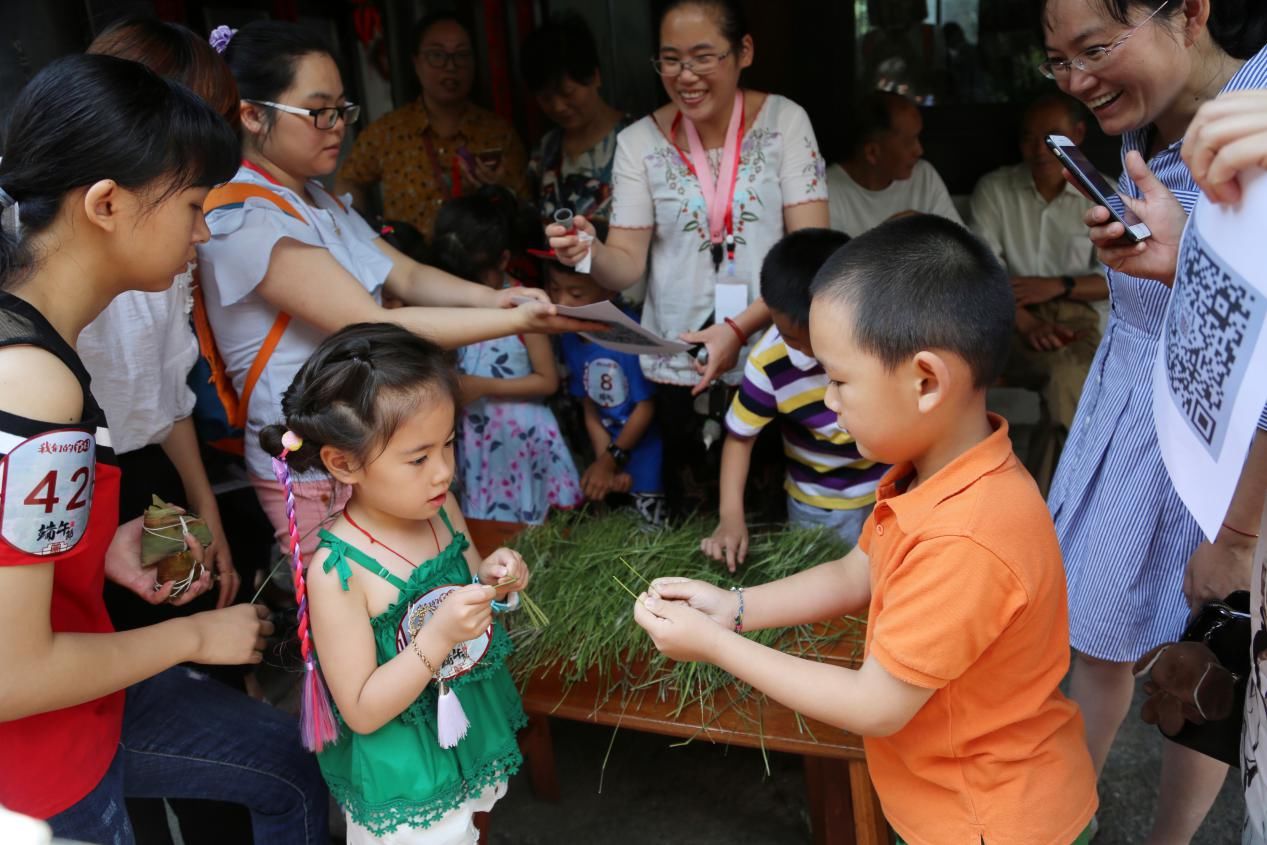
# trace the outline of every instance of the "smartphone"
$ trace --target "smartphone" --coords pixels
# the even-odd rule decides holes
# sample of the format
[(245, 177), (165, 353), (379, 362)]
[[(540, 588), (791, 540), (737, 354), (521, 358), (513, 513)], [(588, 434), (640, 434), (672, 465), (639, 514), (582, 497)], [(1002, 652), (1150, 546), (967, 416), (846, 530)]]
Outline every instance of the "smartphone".
[(1112, 188), (1076, 145), (1066, 136), (1053, 134), (1046, 137), (1047, 146), (1095, 201), (1108, 209), (1112, 218), (1124, 225), (1127, 240), (1138, 242), (1151, 236), (1151, 231), (1130, 209), (1116, 190)]
[(475, 158), (488, 169), (496, 169), (501, 163), (503, 151), (500, 147), (475, 152)]

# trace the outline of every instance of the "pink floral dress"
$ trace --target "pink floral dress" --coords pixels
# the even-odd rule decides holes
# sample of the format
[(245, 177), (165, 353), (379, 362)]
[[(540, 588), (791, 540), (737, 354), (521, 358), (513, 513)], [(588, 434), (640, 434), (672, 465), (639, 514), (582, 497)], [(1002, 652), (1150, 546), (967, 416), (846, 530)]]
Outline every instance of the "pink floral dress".
[[(540, 525), (551, 507), (574, 508), (583, 501), (577, 470), (553, 413), (541, 401), (483, 398), (467, 405), (460, 414), (458, 437), (459, 500), (465, 517)], [(458, 350), (458, 368), (463, 374), (497, 378), (516, 378), (530, 375), (532, 370), (527, 348), (520, 338), (513, 336), (475, 343)]]

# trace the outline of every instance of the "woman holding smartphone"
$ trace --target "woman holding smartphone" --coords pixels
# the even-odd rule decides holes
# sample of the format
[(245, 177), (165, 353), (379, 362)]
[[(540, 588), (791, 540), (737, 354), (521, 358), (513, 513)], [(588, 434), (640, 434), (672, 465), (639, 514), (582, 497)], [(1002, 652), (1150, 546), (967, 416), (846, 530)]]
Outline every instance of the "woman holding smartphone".
[[(1247, 471), (1215, 543), (1207, 543), (1171, 485), (1160, 455), (1152, 418), (1151, 371), (1170, 294), (1170, 276), (1131, 259), (1166, 246), (1149, 239), (1107, 256), (1112, 315), (1082, 394), (1074, 424), (1051, 486), (1050, 503), (1066, 561), (1072, 644), (1075, 652), (1069, 693), (1082, 707), (1092, 759), (1100, 773), (1135, 690), (1130, 664), (1152, 646), (1179, 638), (1192, 608), (1246, 586), (1264, 491), (1248, 480), (1262, 472)], [(1041, 13), (1047, 58), (1039, 69), (1093, 112), (1105, 133), (1121, 136), (1125, 172), (1118, 189), (1132, 204), (1155, 185), (1164, 185), (1189, 212), (1198, 194), (1195, 180), (1179, 154), (1185, 133), (1199, 106), (1222, 92), (1262, 86), (1267, 80), (1267, 11), (1251, 0), (1044, 0)], [(1227, 766), (1168, 741), (1163, 752), (1160, 798), (1149, 842), (1187, 842), (1196, 831), (1218, 792)], [(1093, 238), (1102, 246), (1126, 233), (1101, 206), (1089, 213)], [(1267, 450), (1256, 448), (1249, 460), (1267, 471)]]

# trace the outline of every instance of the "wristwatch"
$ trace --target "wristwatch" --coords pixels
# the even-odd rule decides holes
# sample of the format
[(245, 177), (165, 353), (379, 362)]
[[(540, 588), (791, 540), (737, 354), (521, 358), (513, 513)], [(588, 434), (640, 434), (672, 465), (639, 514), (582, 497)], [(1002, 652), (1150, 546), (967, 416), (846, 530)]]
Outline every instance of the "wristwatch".
[(612, 457), (619, 468), (624, 468), (627, 464), (631, 454), (626, 450), (621, 448), (613, 441), (607, 447), (606, 452)]
[(1069, 299), (1075, 287), (1075, 279), (1071, 276), (1065, 275), (1060, 278), (1060, 280), (1064, 287), (1063, 293), (1061, 294), (1061, 298)]

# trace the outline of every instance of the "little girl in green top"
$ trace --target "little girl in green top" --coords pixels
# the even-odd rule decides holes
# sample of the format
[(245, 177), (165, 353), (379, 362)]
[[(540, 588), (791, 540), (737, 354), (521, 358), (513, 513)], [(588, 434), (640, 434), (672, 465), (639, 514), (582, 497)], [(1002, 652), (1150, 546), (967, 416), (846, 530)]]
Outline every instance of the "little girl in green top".
[[(348, 817), (348, 844), (477, 843), (472, 815), (492, 807), (521, 763), (515, 732), (527, 722), (505, 661), (511, 644), (493, 612), (513, 607), (530, 574), (518, 553), (503, 547), (481, 561), (466, 537), (464, 519), (448, 489), (453, 477), (457, 380), (441, 349), (393, 324), (356, 324), (333, 334), (316, 349), (283, 397), (285, 424), (265, 427), (260, 438), (289, 494), (291, 473), (324, 472), (353, 490), (341, 516), (325, 531), (307, 573), (295, 553), (296, 596), (300, 603), (300, 643), (307, 670), (302, 718), (305, 744), (317, 752), (323, 776)], [(336, 709), (324, 707), (323, 675)], [(293, 539), (304, 527), (293, 524)]]

